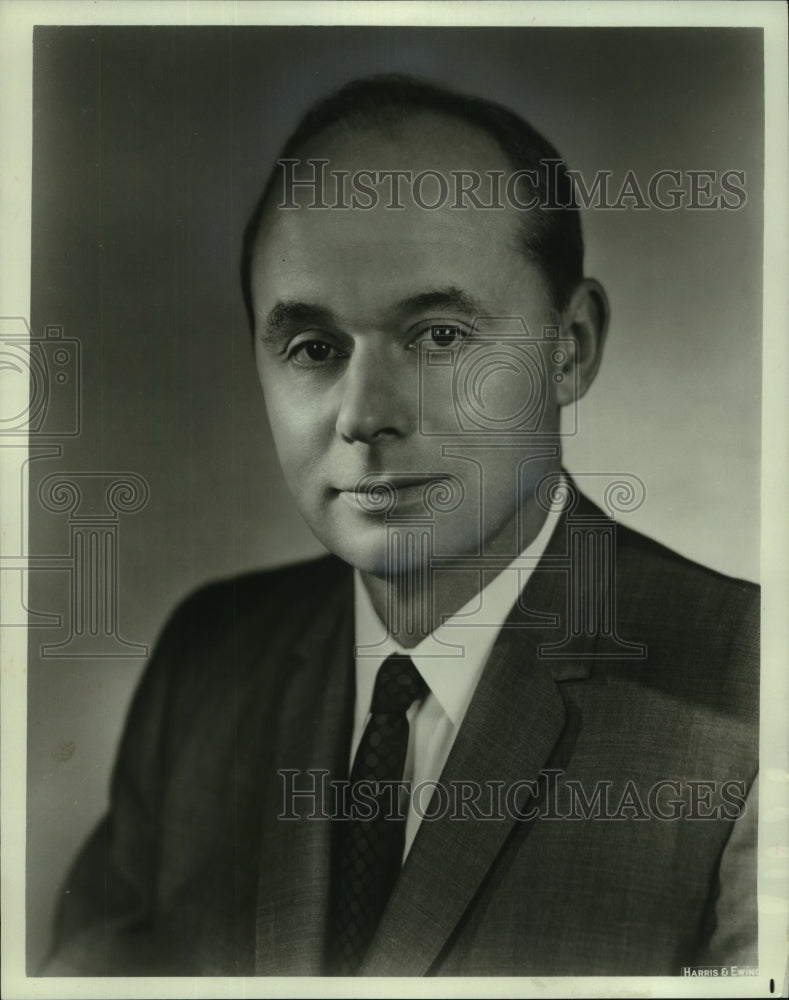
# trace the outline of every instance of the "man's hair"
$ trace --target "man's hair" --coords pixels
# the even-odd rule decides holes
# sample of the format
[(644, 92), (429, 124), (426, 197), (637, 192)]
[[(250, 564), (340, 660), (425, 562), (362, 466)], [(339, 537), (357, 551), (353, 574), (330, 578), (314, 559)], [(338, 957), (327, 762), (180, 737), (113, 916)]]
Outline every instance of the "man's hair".
[(284, 146), (245, 229), (241, 264), (242, 290), (251, 328), (254, 332), (254, 312), (251, 289), (251, 260), (260, 225), (271, 194), (279, 178), (278, 161), (293, 158), (310, 139), (333, 126), (342, 126), (350, 131), (391, 127), (420, 112), (438, 113), (477, 127), (496, 141), (508, 158), (514, 171), (530, 171), (537, 181), (533, 188), (537, 206), (524, 211), (519, 248), (526, 258), (540, 266), (548, 282), (554, 307), (563, 309), (583, 274), (583, 243), (579, 213), (572, 183), (563, 160), (553, 146), (519, 115), (495, 102), (454, 92), (444, 87), (403, 75), (378, 75), (353, 81), (313, 105), (304, 115)]

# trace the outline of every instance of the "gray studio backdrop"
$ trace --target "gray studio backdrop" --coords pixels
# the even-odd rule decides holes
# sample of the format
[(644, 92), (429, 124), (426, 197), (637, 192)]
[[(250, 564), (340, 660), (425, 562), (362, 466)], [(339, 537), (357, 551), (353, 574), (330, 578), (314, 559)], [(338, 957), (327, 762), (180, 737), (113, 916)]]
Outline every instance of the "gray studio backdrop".
[[(29, 467), (30, 552), (39, 560), (29, 576), (31, 610), (52, 616), (31, 629), (29, 662), (28, 947), (32, 970), (46, 948), (56, 891), (75, 849), (105, 807), (110, 769), (124, 715), (149, 648), (174, 602), (205, 579), (295, 560), (321, 550), (297, 515), (280, 479), (256, 379), (238, 284), (240, 233), (274, 156), (299, 114), (312, 100), (355, 76), (388, 70), (415, 73), (504, 102), (529, 118), (586, 178), (607, 169), (620, 181), (630, 169), (644, 182), (659, 169), (745, 171), (747, 202), (740, 210), (586, 210), (587, 272), (604, 281), (614, 312), (603, 369), (580, 411), (580, 433), (567, 444), (566, 461), (572, 472), (631, 472), (645, 481), (648, 499), (627, 523), (713, 568), (751, 579), (758, 577), (762, 222), (763, 78), (760, 30), (261, 28), (39, 28), (34, 52), (33, 287), (30, 323), (55, 371), (58, 338), (66, 343), (63, 380), (52, 385), (53, 416), (38, 431)], [(98, 614), (98, 637), (73, 635), (78, 614)], [(117, 605), (86, 608), (111, 589)], [(600, 496), (592, 479), (583, 488)]]

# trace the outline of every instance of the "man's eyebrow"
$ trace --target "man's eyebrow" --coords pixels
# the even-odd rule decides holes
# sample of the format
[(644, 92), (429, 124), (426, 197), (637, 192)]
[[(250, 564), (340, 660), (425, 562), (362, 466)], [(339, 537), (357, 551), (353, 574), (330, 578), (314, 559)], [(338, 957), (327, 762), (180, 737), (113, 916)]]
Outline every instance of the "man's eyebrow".
[[(265, 317), (259, 337), (264, 342), (270, 343), (278, 341), (292, 326), (336, 326), (336, 318), (331, 311), (320, 305), (294, 300), (278, 301)], [(483, 315), (484, 311), (479, 302), (467, 293), (453, 285), (445, 288), (427, 291), (401, 299), (396, 305), (396, 310), (403, 314), (421, 313), (431, 311), (459, 312), (471, 318)]]
[(441, 289), (433, 290), (405, 298), (398, 303), (398, 310), (404, 313), (432, 311), (433, 310), (459, 312), (475, 318), (484, 314), (484, 310), (479, 301), (457, 287), (451, 286)]
[(277, 341), (290, 327), (297, 325), (314, 325), (325, 326), (334, 324), (334, 316), (330, 311), (320, 305), (297, 301), (278, 301), (265, 318), (260, 335), (260, 339), (265, 342)]

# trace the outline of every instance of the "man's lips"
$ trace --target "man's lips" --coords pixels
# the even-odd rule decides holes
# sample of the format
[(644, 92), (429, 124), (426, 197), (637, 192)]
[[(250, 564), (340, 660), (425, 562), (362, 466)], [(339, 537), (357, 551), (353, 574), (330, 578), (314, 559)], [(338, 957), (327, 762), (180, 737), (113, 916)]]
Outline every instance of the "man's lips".
[(447, 480), (441, 476), (423, 476), (386, 474), (379, 476), (366, 476), (351, 486), (334, 488), (336, 495), (354, 509), (371, 514), (378, 514), (388, 512), (396, 505), (404, 503), (426, 502), (426, 495)]
[(383, 489), (396, 491), (421, 487), (442, 481), (445, 477), (437, 476), (418, 477), (407, 475), (400, 476), (388, 474), (377, 477), (367, 476), (350, 485), (333, 487), (334, 491), (340, 493), (348, 493), (360, 495), (373, 494)]
[(465, 494), (463, 483), (458, 477), (449, 473), (442, 473), (416, 475), (409, 473), (398, 474), (387, 472), (379, 474), (366, 474), (349, 488), (333, 487), (331, 493), (356, 512), (372, 516), (387, 515), (396, 511), (395, 517), (409, 513), (422, 515), (447, 514), (456, 510), (463, 501)]

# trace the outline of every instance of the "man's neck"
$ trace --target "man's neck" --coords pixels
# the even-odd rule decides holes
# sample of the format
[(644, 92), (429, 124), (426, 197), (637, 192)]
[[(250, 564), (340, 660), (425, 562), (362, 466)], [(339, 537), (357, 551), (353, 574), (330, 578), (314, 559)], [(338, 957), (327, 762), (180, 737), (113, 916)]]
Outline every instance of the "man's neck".
[[(422, 572), (399, 572), (383, 578), (362, 572), (362, 578), (374, 610), (394, 640), (405, 648), (413, 648), (442, 623), (465, 605), (500, 573), (504, 567), (494, 570), (479, 570), (471, 557), (468, 568)], [(515, 558), (523, 548), (536, 539), (547, 517), (547, 511), (531, 499), (498, 534), (485, 545), (485, 556)]]

